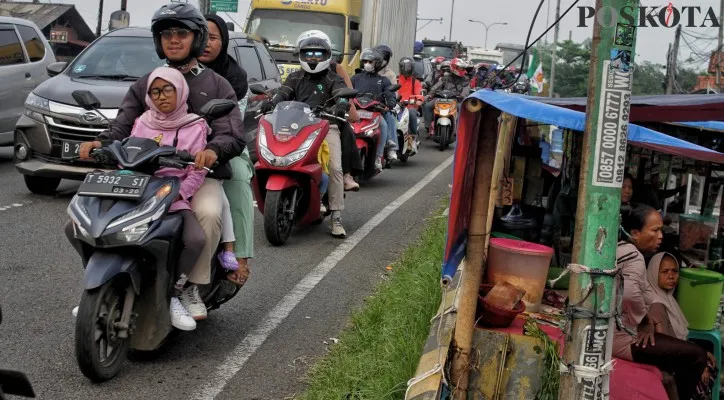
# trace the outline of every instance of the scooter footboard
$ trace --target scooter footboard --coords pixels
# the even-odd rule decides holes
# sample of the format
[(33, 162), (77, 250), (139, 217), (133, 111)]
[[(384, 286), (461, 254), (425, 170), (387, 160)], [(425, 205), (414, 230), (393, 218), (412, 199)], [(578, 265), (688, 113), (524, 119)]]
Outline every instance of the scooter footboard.
[(119, 254), (109, 253), (98, 251), (91, 255), (86, 266), (84, 274), (84, 286), (86, 290), (91, 290), (101, 286), (119, 274), (127, 274), (130, 278), (136, 295), (140, 293), (141, 277), (136, 260)]

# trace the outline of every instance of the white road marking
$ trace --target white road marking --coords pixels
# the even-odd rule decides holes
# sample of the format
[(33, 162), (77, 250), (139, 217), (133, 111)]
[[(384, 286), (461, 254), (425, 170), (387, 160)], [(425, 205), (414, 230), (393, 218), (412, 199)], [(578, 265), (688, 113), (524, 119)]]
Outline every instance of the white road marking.
[(4, 205), (0, 205), (0, 211), (5, 211), (24, 206), (26, 204), (30, 204), (28, 203), (11, 203), (13, 204)]
[(213, 400), (221, 393), (227, 384), (266, 340), (291, 312), (342, 259), (375, 228), (407, 201), (415, 195), (448, 167), (452, 164), (453, 155), (442, 163), (416, 184), (388, 205), (345, 240), (306, 276), (269, 312), (258, 326), (242, 340), (216, 369), (205, 385), (192, 398), (201, 400)]

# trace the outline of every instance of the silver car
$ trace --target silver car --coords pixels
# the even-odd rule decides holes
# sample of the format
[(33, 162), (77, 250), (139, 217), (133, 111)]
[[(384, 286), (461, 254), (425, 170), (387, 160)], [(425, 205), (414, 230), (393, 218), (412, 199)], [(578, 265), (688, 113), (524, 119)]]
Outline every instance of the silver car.
[(0, 16), (0, 100), (0, 146), (13, 145), (13, 134), (16, 123), (23, 112), (25, 100), (34, 88), (44, 81), (49, 78), (46, 67), (57, 60), (52, 49), (40, 30), (33, 22), (27, 20)]

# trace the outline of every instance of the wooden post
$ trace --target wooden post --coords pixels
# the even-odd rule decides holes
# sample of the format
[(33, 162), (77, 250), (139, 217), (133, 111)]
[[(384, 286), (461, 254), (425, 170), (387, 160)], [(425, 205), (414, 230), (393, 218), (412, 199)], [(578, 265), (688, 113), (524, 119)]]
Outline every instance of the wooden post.
[[(454, 398), (459, 400), (467, 398), (469, 374), (471, 363), (471, 353), (474, 331), (478, 292), (482, 277), (492, 215), (492, 211), (499, 186), (499, 178), (504, 162), (503, 151), (496, 148), (505, 144), (505, 140), (498, 140), (498, 113), (486, 109), (479, 130), (480, 137), (477, 144), (470, 223), (466, 248), (465, 272), (461, 286), (461, 297), (454, 335), (451, 377)], [(511, 124), (501, 124), (501, 129)], [(501, 164), (496, 173), (495, 165)]]

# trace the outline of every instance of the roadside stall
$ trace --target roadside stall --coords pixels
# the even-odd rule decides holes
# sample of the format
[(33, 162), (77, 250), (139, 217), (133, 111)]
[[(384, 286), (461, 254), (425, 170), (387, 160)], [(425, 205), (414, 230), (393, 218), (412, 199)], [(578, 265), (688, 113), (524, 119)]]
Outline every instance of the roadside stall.
[[(552, 278), (555, 289), (564, 288), (566, 278), (557, 279), (569, 262), (573, 228), (585, 113), (551, 105), (524, 96), (481, 90), (468, 97), (463, 104), (457, 139), (447, 235), (442, 274), (443, 298), (430, 330), (415, 377), (409, 381), (406, 399), (446, 399), (457, 386), (468, 387), (468, 399), (508, 398), (557, 398), (560, 359), (566, 332), (566, 319), (561, 310), (566, 294), (565, 290), (549, 290), (546, 281)], [(724, 154), (635, 124), (629, 124), (627, 155), (644, 155), (651, 160), (650, 168), (668, 169), (674, 156), (708, 165), (724, 164)], [(663, 391), (662, 376), (656, 368), (638, 368), (619, 363), (617, 369), (630, 379), (655, 382), (652, 389), (642, 386), (642, 390)], [(690, 109), (702, 111), (698, 116), (666, 110), (669, 115), (680, 115), (685, 121), (708, 120), (717, 112), (724, 116), (724, 96), (720, 96), (719, 103), (697, 104)], [(550, 126), (556, 127), (547, 138), (543, 132)], [(477, 298), (466, 298), (461, 293), (478, 293)], [(462, 377), (457, 383), (450, 380), (452, 376)], [(494, 294), (505, 294), (500, 298), (490, 297)], [(500, 308), (501, 301), (509, 306)]]

